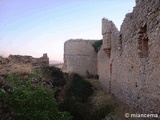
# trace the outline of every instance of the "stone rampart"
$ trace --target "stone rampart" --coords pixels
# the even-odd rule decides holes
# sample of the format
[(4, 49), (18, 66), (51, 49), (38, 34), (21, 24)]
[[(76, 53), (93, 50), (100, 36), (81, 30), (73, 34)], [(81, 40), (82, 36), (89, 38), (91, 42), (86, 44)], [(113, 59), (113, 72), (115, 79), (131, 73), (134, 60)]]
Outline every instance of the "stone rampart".
[(113, 22), (107, 19), (102, 19), (102, 26), (103, 44), (97, 55), (94, 51), (92, 45), (95, 41), (75, 40), (70, 40), (65, 43), (64, 48), (64, 68), (70, 72), (74, 72), (78, 73), (82, 75), (86, 75), (86, 71), (92, 74), (99, 74), (99, 79), (104, 90), (112, 95), (119, 101), (123, 103), (130, 108), (134, 110), (138, 111), (142, 113), (151, 113), (160, 114), (160, 51), (160, 0), (136, 0), (136, 5), (131, 13), (126, 14), (125, 18), (121, 26), (120, 32), (118, 31)]
[(160, 29), (160, 0), (136, 0), (136, 5), (134, 8), (132, 13), (128, 13), (125, 18), (123, 22), (119, 33), (114, 26), (113, 22), (106, 19), (102, 20), (103, 47), (101, 49), (98, 54), (98, 73), (100, 77), (100, 81), (105, 91), (111, 94), (118, 100), (126, 104), (131, 108), (140, 111), (144, 113), (160, 113), (160, 53), (160, 33), (159, 35)]
[(97, 73), (97, 54), (94, 50), (93, 46), (92, 46), (95, 41), (93, 40), (87, 40), (75, 39), (73, 40), (69, 40), (65, 42), (64, 47), (64, 63), (63, 70), (67, 70), (68, 72), (72, 72), (77, 73), (83, 76), (94, 75), (98, 74)]

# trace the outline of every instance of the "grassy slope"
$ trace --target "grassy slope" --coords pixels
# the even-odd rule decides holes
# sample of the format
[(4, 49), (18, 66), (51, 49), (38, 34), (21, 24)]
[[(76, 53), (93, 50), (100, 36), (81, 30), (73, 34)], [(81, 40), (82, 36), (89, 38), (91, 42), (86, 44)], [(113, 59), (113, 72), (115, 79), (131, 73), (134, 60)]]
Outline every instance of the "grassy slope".
[(96, 109), (97, 108), (101, 108), (103, 106), (112, 106), (110, 107), (114, 109), (114, 112), (106, 116), (107, 117), (103, 120), (136, 120), (134, 119), (138, 120), (142, 120), (144, 119), (132, 118), (127, 118), (123, 117), (125, 116), (125, 113), (137, 113), (135, 112), (128, 112), (128, 110), (124, 109), (124, 106), (122, 105), (117, 105), (113, 98), (109, 95), (105, 93), (102, 89), (99, 81), (94, 79), (89, 79), (90, 83), (93, 85), (96, 92), (96, 95), (95, 93), (93, 97), (92, 95), (91, 102), (94, 103)]

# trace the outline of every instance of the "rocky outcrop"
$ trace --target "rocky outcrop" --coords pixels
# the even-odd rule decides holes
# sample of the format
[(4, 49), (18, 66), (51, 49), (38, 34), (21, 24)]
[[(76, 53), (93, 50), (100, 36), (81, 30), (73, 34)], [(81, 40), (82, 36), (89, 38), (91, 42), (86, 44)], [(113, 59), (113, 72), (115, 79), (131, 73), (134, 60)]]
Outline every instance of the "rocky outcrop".
[(8, 55), (10, 56), (6, 58), (0, 57), (0, 74), (3, 74), (16, 72), (25, 73), (29, 73), (34, 69), (40, 68), (44, 67), (49, 66), (49, 59), (47, 55), (48, 54), (43, 54), (43, 56), (39, 58), (34, 58), (31, 56), (14, 55)]

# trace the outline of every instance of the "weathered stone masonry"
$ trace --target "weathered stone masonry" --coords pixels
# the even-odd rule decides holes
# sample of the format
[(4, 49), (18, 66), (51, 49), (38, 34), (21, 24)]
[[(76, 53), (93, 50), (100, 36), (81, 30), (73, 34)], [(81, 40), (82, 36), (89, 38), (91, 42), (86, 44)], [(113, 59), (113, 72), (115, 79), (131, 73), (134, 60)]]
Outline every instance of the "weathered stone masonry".
[[(136, 0), (136, 5), (131, 13), (126, 14), (125, 18), (121, 26), (120, 32), (118, 31), (113, 22), (106, 19), (102, 19), (102, 26), (103, 44), (97, 56), (93, 55), (91, 61), (83, 62), (86, 58), (77, 60), (75, 63), (75, 59), (67, 58), (65, 55), (67, 53), (65, 50), (64, 60), (67, 66), (73, 66), (69, 70), (79, 73), (83, 68), (83, 71), (87, 70), (91, 64), (96, 67), (99, 79), (104, 90), (114, 96), (118, 101), (122, 102), (128, 106), (133, 109), (138, 110), (142, 113), (160, 113), (160, 0)], [(81, 42), (77, 43), (76, 49), (81, 50), (85, 50), (81, 53), (86, 53), (92, 55), (93, 53), (87, 52), (89, 47), (81, 45), (82, 40)], [(71, 49), (76, 47), (69, 43)], [(71, 65), (72, 61), (76, 64)], [(97, 60), (97, 66), (95, 64)], [(79, 69), (77, 72), (77, 67)], [(94, 63), (92, 60), (95, 60)], [(64, 44), (68, 44), (67, 42)]]
[[(147, 0), (143, 1), (141, 0), (137, 0), (134, 9), (132, 13), (127, 14), (122, 24), (121, 29), (119, 33), (117, 33), (117, 30), (112, 22), (106, 19), (102, 19), (102, 25), (103, 45), (98, 55), (98, 73), (100, 77), (100, 80), (105, 91), (111, 93), (114, 97), (123, 102), (132, 108), (143, 112), (144, 113), (160, 113), (160, 33), (160, 0)], [(104, 52), (107, 54), (104, 56)]]
[(63, 70), (67, 70), (69, 72), (73, 72), (78, 73), (83, 76), (86, 76), (88, 74), (96, 75), (97, 73), (97, 55), (92, 46), (92, 44), (96, 41), (92, 40), (85, 40), (79, 39), (75, 39), (73, 40), (69, 40), (65, 42), (64, 47), (64, 63)]

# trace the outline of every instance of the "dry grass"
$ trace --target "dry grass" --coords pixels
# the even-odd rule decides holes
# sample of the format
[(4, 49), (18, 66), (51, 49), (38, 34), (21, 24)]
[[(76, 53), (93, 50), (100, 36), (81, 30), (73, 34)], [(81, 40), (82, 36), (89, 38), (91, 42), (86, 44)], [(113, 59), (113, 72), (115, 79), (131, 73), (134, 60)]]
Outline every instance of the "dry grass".
[(99, 80), (91, 79), (89, 79), (90, 83), (93, 85), (95, 90), (96, 90), (96, 94), (91, 98), (92, 100), (92, 102), (97, 109), (103, 106), (104, 106), (108, 105), (113, 107), (114, 109), (114, 110), (113, 114), (106, 116), (107, 117), (103, 120), (136, 120), (134, 119), (138, 120), (142, 120), (144, 119), (132, 118), (125, 118), (125, 113), (135, 113), (135, 112), (127, 110), (128, 109), (124, 109), (124, 106), (120, 104), (117, 105), (115, 101), (112, 97), (111, 95), (107, 94), (102, 90)]
[(32, 65), (30, 64), (13, 64), (9, 63), (11, 64), (1, 65), (0, 66), (0, 74), (7, 74), (14, 73), (27, 74), (32, 72)]
[(10, 70), (12, 73), (18, 73), (23, 74), (27, 74), (32, 72), (32, 65), (30, 64), (22, 64), (24, 65), (17, 64), (13, 64)]
[(94, 103), (95, 107), (101, 107), (105, 105), (114, 105), (115, 102), (114, 101), (110, 95), (106, 95), (106, 94), (102, 89), (98, 80), (89, 80), (94, 87), (95, 91), (96, 91), (94, 97), (93, 95), (92, 102)]

